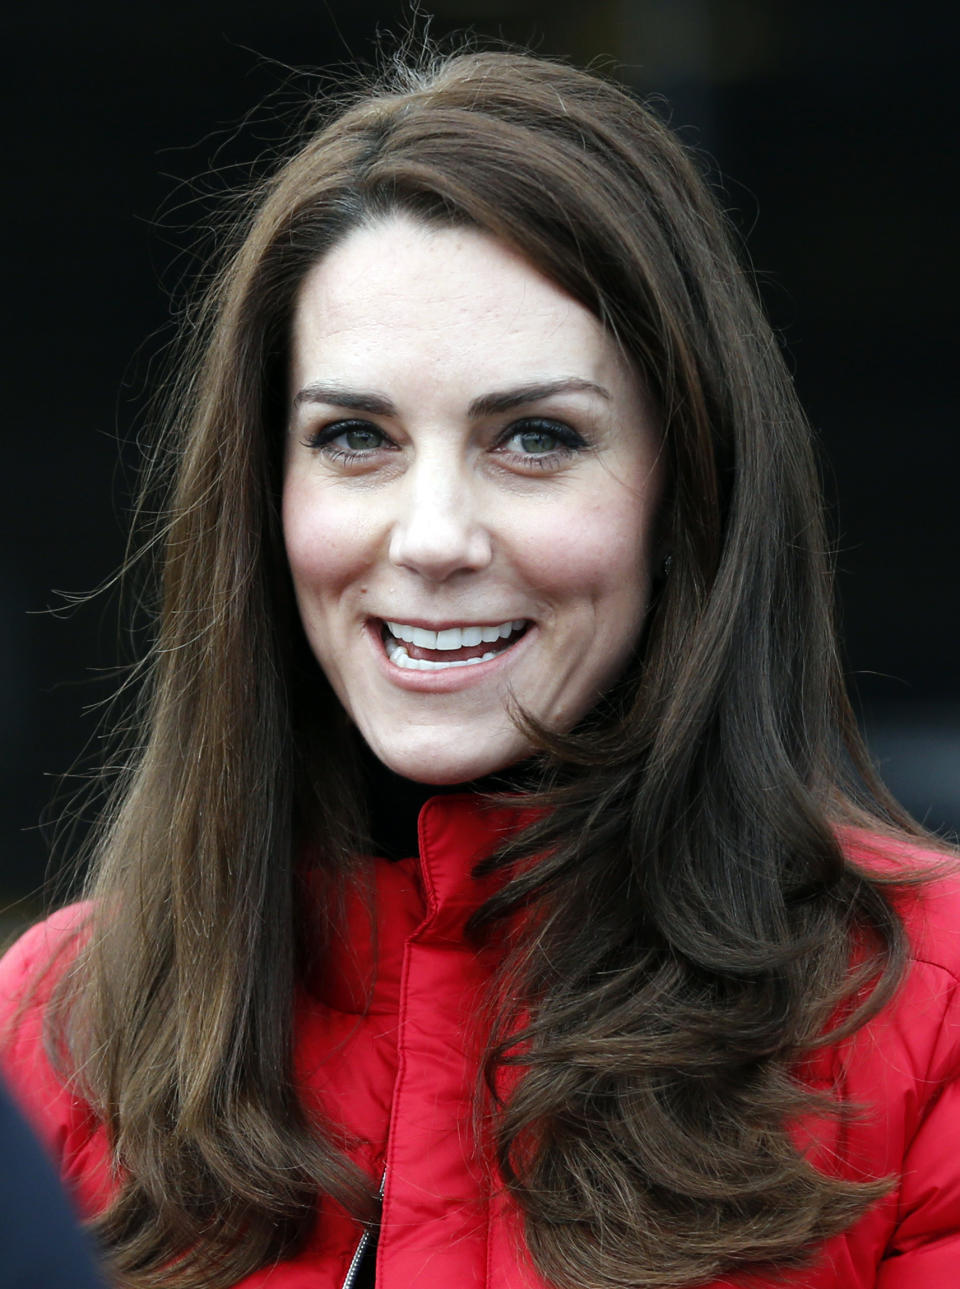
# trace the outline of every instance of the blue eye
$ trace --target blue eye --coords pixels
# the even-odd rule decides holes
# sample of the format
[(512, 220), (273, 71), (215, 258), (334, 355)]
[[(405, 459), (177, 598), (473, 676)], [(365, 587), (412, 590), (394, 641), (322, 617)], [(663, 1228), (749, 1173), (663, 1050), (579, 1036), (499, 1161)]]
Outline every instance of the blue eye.
[(349, 458), (366, 455), (381, 449), (389, 443), (385, 433), (369, 422), (357, 420), (341, 420), (332, 423), (313, 434), (307, 442), (310, 447), (325, 451), (331, 456)]
[(513, 436), (517, 444), (525, 453), (532, 453), (536, 454), (545, 453), (555, 450), (559, 442), (556, 435), (551, 431), (543, 429), (530, 429), (518, 432)]
[(568, 425), (546, 419), (532, 418), (512, 425), (501, 439), (500, 446), (517, 455), (536, 458), (570, 454), (586, 446), (582, 437)]
[(361, 425), (356, 425), (342, 430), (337, 437), (343, 441), (343, 446), (352, 451), (363, 451), (378, 447), (383, 443), (383, 435), (373, 427)]

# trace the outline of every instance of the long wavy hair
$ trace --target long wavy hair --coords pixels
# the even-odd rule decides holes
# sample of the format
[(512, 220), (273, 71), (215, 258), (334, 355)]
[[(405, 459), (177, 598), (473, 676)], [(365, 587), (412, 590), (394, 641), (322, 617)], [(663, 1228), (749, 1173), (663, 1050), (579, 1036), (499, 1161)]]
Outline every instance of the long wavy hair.
[[(530, 793), (551, 807), (499, 857), (506, 884), (474, 921), (478, 936), (506, 917), (520, 930), (505, 968), (488, 1060), (498, 1172), (522, 1211), (529, 1250), (542, 1275), (560, 1287), (678, 1286), (761, 1264), (793, 1265), (877, 1198), (883, 1181), (852, 1183), (819, 1174), (792, 1145), (788, 1126), (810, 1101), (789, 1073), (837, 1014), (848, 1033), (890, 994), (902, 965), (900, 926), (882, 887), (843, 859), (835, 828), (870, 817), (897, 822), (865, 759), (846, 699), (835, 641), (830, 570), (808, 428), (725, 221), (690, 158), (656, 116), (618, 86), (569, 67), (518, 54), (471, 52), (405, 66), (338, 109), (257, 192), (226, 235), (224, 258), (191, 325), (171, 403), (158, 613), (140, 740), (97, 848), (89, 936), (51, 1011), (52, 1044), (107, 1129), (123, 1184), (96, 1226), (123, 1286), (224, 1286), (299, 1247), (315, 1220), (318, 1194), (369, 1217), (372, 1185), (345, 1159), (332, 1127), (309, 1119), (294, 1092), (292, 1042), (294, 991), (323, 926), (298, 897), (300, 837), (310, 835), (334, 893), (347, 882), (363, 825), (363, 794), (350, 727), (305, 644), (286, 569), (279, 516), (287, 354), (294, 298), (306, 272), (350, 231), (399, 210), (435, 224), (472, 226), (502, 240), (601, 320), (640, 372), (658, 412), (670, 473), (663, 518), (673, 557), (629, 672), (574, 732), (533, 728)], [(874, 984), (867, 1005), (853, 1004), (866, 980)], [(516, 1064), (509, 1095), (499, 1073)]]

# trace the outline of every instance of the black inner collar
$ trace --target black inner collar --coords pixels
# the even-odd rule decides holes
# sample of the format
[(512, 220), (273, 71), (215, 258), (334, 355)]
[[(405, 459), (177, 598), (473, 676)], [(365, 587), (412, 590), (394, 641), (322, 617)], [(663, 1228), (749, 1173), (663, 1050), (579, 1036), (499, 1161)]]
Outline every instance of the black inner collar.
[(502, 773), (483, 777), (474, 781), (449, 785), (436, 785), (421, 783), (404, 778), (385, 767), (365, 746), (362, 753), (362, 770), (367, 789), (369, 829), (374, 854), (393, 860), (415, 856), (419, 854), (418, 819), (423, 806), (431, 797), (475, 792), (493, 794), (518, 790), (522, 766), (513, 767)]

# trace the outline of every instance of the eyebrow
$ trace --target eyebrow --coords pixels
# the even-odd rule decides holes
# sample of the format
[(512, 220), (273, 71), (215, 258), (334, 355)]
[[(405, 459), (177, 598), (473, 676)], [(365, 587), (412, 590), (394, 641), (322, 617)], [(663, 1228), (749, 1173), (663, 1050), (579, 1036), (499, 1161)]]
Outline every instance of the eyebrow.
[[(526, 384), (509, 390), (499, 391), (480, 396), (469, 403), (468, 414), (471, 419), (506, 411), (562, 393), (579, 392), (593, 393), (609, 401), (611, 395), (606, 388), (592, 381), (577, 377), (570, 377), (544, 382)], [(388, 397), (371, 392), (353, 390), (334, 384), (316, 382), (306, 386), (293, 397), (294, 408), (306, 403), (321, 403), (382, 416), (395, 416), (398, 409)]]
[(394, 404), (387, 397), (368, 392), (353, 391), (341, 386), (320, 382), (305, 385), (295, 396), (293, 402), (294, 407), (298, 407), (305, 403), (324, 403), (329, 405), (382, 415), (394, 415), (396, 411)]

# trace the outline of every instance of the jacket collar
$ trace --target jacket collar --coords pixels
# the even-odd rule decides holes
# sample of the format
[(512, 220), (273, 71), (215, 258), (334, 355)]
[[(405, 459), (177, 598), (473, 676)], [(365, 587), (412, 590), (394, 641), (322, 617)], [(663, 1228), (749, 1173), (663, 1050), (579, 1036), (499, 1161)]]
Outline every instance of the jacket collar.
[(533, 818), (532, 810), (492, 805), (478, 793), (460, 792), (429, 797), (418, 814), (418, 855), (392, 861), (376, 856), (361, 864), (342, 901), (324, 896), (325, 874), (315, 872), (309, 886), (317, 904), (318, 924), (334, 918), (328, 949), (311, 973), (307, 984), (310, 992), (338, 1011), (360, 1013), (382, 1005), (388, 1008), (399, 987), (405, 945), (412, 940), (469, 949), (464, 930), (468, 918), (505, 882), (499, 871), (479, 878), (473, 875), (473, 869)]

